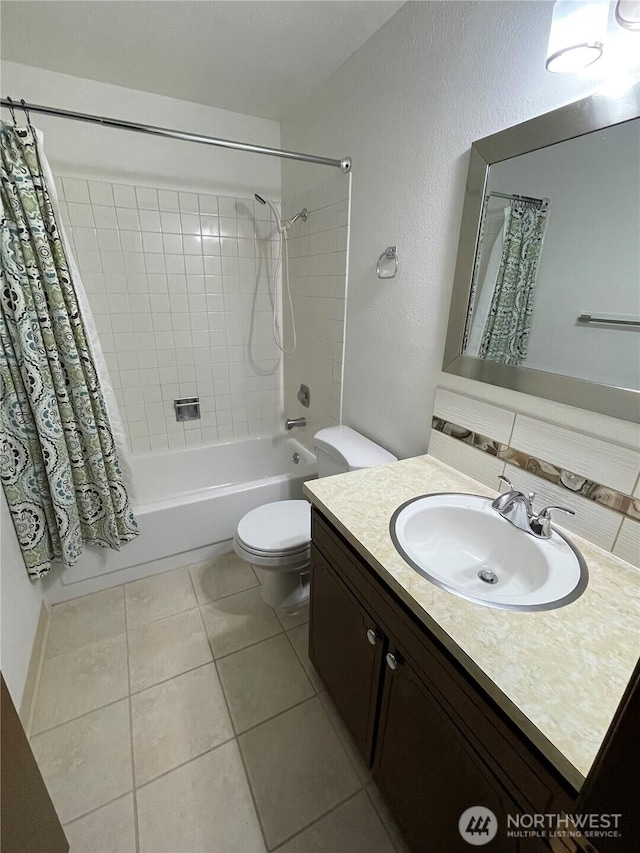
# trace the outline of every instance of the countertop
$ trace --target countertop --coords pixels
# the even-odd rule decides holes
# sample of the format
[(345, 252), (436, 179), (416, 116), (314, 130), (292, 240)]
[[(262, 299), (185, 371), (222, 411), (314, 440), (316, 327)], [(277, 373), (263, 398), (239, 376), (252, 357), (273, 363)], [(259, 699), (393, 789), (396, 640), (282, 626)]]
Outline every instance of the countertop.
[(389, 534), (389, 520), (397, 507), (410, 498), (433, 492), (466, 492), (493, 497), (498, 493), (431, 457), (421, 456), (374, 468), (308, 481), (303, 488), (309, 498), (421, 621), (445, 644), (461, 663), (576, 789), (580, 788), (594, 760), (640, 654), (640, 571), (576, 535), (569, 534), (588, 564), (589, 586), (578, 600), (556, 611), (518, 612), (491, 608), (470, 602), (432, 584), (413, 570), (396, 551)]

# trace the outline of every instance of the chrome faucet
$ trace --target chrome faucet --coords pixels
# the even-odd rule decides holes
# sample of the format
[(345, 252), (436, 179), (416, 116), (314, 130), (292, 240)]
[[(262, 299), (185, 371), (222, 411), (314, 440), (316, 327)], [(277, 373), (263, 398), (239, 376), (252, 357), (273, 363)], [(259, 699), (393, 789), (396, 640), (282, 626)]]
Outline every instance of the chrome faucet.
[(531, 492), (528, 496), (516, 489), (507, 477), (499, 474), (499, 479), (505, 482), (509, 487), (509, 491), (502, 494), (492, 502), (491, 506), (504, 518), (518, 528), (539, 538), (549, 539), (552, 535), (551, 520), (551, 510), (558, 510), (575, 516), (574, 510), (559, 506), (549, 506), (542, 509), (537, 515), (534, 512), (532, 503), (536, 493)]
[(285, 423), (286, 429), (289, 430), (293, 429), (295, 427), (306, 427), (306, 417), (300, 417), (292, 419), (287, 419)]

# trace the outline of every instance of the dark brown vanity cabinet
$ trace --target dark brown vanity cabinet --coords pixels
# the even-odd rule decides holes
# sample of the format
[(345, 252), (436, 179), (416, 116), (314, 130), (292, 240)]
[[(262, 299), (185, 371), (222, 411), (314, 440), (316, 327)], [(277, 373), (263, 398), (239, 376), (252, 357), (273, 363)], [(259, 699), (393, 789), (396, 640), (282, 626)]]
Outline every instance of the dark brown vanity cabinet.
[(485, 849), (507, 853), (547, 851), (547, 844), (537, 839), (524, 840), (506, 836), (507, 815), (571, 809), (575, 792), (560, 780), (536, 749), (522, 737), (430, 633), (325, 519), (314, 509), (312, 529), (312, 579), (309, 654), (413, 851), (420, 853), (454, 853), (472, 849), (457, 831), (461, 814), (472, 806), (485, 806), (496, 814), (500, 831)]

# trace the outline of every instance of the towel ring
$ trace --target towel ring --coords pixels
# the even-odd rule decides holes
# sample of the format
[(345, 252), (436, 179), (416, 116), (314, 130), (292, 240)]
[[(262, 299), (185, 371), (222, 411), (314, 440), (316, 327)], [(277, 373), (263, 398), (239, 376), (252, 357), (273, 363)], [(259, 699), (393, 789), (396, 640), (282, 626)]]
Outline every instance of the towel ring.
[[(376, 269), (376, 273), (379, 279), (391, 279), (396, 277), (399, 267), (399, 260), (396, 246), (390, 246), (382, 253), (378, 259)], [(393, 272), (384, 268), (389, 266), (388, 262), (393, 260), (394, 262)]]

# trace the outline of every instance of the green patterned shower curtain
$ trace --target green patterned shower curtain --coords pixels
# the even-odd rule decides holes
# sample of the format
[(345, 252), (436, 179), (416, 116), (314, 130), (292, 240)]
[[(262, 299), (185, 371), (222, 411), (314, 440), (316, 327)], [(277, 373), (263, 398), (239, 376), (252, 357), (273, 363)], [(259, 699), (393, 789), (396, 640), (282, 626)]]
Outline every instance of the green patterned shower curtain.
[(504, 243), (502, 257), (489, 312), (478, 354), (480, 358), (511, 365), (520, 365), (526, 357), (533, 305), (535, 285), (547, 213), (546, 205), (541, 201), (515, 197), (512, 202)]
[(30, 578), (42, 577), (49, 569), (54, 557), (70, 566), (78, 560), (85, 541), (114, 549), (137, 535), (137, 526), (129, 503), (96, 370), (88, 344), (71, 275), (40, 166), (34, 129), (16, 128), (3, 122), (0, 127), (2, 217), (0, 221), (0, 476)]

